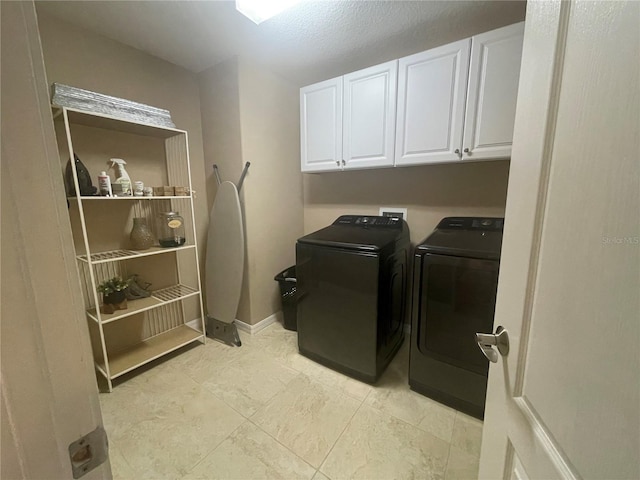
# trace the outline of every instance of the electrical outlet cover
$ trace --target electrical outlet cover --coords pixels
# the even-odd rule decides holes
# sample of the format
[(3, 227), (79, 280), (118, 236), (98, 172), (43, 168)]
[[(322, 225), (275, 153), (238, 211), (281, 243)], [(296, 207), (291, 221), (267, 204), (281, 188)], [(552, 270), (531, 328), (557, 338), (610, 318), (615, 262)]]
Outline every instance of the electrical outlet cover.
[(407, 208), (385, 207), (380, 207), (379, 212), (379, 216), (390, 216), (402, 218), (403, 220), (407, 221)]

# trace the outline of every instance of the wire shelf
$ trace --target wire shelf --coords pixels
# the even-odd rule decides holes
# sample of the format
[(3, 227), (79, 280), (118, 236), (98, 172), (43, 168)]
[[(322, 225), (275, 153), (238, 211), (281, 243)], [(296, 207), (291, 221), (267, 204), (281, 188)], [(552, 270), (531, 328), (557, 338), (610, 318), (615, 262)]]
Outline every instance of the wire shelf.
[[(95, 263), (96, 262), (107, 261), (121, 259), (132, 256), (134, 256), (137, 252), (132, 251), (128, 250), (114, 250), (110, 251), (97, 253), (91, 255), (91, 261)], [(81, 255), (77, 258), (87, 263), (87, 255)]]
[[(108, 251), (91, 254), (91, 263), (100, 263), (124, 260), (129, 258), (140, 257), (176, 251), (186, 249), (195, 248), (195, 245), (184, 245), (184, 246), (172, 248), (158, 247), (152, 247), (148, 250), (140, 251), (124, 250), (124, 249)], [(87, 255), (79, 255), (76, 259), (88, 263)]]
[(199, 294), (199, 290), (180, 284), (171, 286), (151, 292), (150, 297), (127, 301), (127, 308), (110, 314), (102, 313), (98, 317), (98, 310), (96, 307), (87, 310), (87, 315), (96, 322), (104, 324), (150, 310)]
[(187, 297), (199, 293), (196, 289), (180, 284), (165, 288), (152, 292), (152, 296), (163, 302), (168, 302)]

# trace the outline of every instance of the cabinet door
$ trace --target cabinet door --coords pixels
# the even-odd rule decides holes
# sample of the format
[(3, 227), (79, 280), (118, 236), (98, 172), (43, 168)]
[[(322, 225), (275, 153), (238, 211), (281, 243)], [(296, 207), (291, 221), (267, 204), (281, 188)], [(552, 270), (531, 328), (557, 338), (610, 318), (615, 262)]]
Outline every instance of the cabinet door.
[(345, 169), (393, 166), (396, 106), (397, 60), (382, 64), (343, 76), (344, 92), (344, 134), (343, 157), (345, 164)]
[(301, 140), (301, 172), (328, 171), (341, 169), (342, 151), (342, 76), (302, 88), (300, 92)]
[(409, 165), (456, 161), (460, 159), (460, 150), (462, 142), (464, 111), (468, 72), (470, 45), (470, 38), (403, 58), (399, 60), (398, 106), (396, 142), (396, 165)]
[(511, 150), (522, 50), (524, 23), (522, 22), (472, 37), (472, 44), (463, 147), (463, 160), (473, 160), (507, 158), (511, 157)]

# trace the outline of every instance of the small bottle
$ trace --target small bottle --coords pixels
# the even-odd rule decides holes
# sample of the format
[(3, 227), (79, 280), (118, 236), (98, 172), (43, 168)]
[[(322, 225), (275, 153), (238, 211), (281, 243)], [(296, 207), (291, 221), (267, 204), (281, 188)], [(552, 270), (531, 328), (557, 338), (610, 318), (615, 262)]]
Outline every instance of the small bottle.
[(143, 196), (144, 194), (144, 183), (141, 181), (135, 181), (134, 184), (134, 196)]
[(178, 212), (163, 212), (158, 215), (157, 234), (160, 246), (165, 247), (178, 247), (184, 244), (186, 240), (185, 236), (184, 219)]
[(98, 177), (98, 182), (100, 195), (109, 197), (113, 196), (110, 177), (105, 171), (102, 171)]

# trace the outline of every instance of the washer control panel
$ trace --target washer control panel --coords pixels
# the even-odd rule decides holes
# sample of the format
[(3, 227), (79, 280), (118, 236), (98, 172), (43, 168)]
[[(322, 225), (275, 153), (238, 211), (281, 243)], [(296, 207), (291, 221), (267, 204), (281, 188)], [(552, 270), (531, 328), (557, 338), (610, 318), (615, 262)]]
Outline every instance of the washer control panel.
[(367, 216), (345, 215), (338, 218), (333, 224), (336, 225), (345, 225), (367, 227), (397, 227), (402, 225), (402, 219), (397, 217), (385, 216)]

